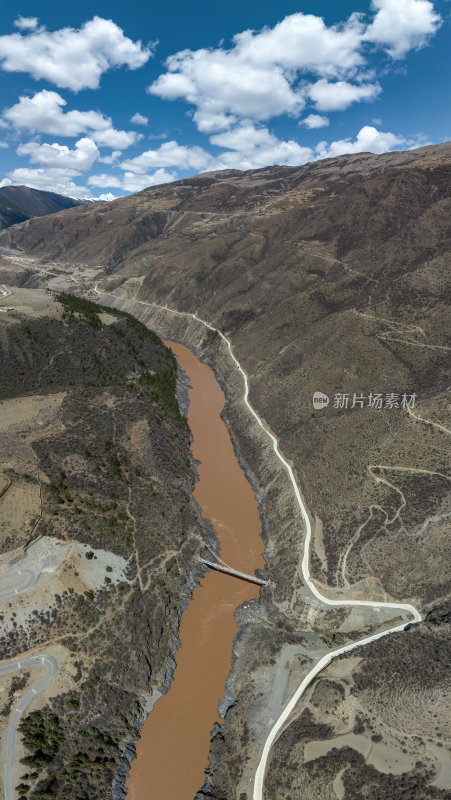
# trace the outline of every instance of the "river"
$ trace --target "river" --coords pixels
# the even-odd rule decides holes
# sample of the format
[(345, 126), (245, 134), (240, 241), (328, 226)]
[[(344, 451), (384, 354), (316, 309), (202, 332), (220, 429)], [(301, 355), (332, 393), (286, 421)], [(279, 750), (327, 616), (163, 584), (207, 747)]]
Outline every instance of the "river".
[[(175, 656), (176, 666), (170, 691), (159, 700), (145, 722), (137, 748), (137, 758), (132, 764), (127, 786), (127, 800), (191, 800), (203, 784), (208, 758), (211, 729), (218, 718), (218, 703), (224, 698), (224, 683), (230, 670), (233, 640), (238, 630), (233, 611), (242, 603), (258, 596), (259, 588), (253, 584), (210, 570), (193, 592), (193, 598), (183, 615), (179, 633), (181, 645)], [(261, 528), (257, 504), (253, 491), (236, 457), (227, 428), (220, 416), (226, 399), (210, 367), (201, 363), (191, 350), (179, 344), (167, 342), (190, 381), (188, 419), (193, 439), (192, 454), (199, 463), (194, 496), (202, 511), (202, 515), (211, 522), (220, 543), (222, 559), (231, 566), (252, 575), (256, 568), (263, 568)]]

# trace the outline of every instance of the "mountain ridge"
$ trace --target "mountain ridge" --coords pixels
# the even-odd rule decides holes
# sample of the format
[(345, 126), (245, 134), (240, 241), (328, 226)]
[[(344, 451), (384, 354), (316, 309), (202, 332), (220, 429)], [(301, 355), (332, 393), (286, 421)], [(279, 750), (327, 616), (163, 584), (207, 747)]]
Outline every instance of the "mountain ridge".
[(52, 192), (39, 190), (23, 185), (7, 185), (0, 188), (0, 229), (22, 222), (30, 218), (43, 216), (81, 205), (86, 201), (78, 200)]

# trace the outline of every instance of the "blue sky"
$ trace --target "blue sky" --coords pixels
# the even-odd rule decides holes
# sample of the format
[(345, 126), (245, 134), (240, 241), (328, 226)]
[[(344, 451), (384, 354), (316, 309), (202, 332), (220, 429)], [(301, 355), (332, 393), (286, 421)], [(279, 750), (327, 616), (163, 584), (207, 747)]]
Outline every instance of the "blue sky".
[(141, 4), (135, 0), (67, 3), (29, 0), (4, 0), (0, 9), (0, 74), (2, 97), (0, 122), (0, 184), (24, 184), (73, 196), (108, 199), (200, 172), (227, 168), (250, 169), (275, 164), (297, 164), (350, 152), (405, 149), (450, 139), (449, 59), (451, 4), (448, 0), (399, 0), (276, 2), (269, 0), (230, 0), (225, 5), (204, 0)]

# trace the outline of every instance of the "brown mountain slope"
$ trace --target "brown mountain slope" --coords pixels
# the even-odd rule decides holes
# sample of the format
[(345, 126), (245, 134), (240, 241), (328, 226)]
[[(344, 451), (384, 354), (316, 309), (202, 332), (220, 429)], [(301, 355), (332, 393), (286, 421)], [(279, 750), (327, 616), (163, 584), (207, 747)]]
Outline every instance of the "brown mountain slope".
[[(369, 256), (362, 247), (369, 246), (372, 261), (407, 261), (412, 253), (404, 248), (415, 226), (417, 233), (409, 248), (421, 247), (421, 252), (435, 246), (434, 231), (429, 229), (428, 209), (440, 209), (449, 192), (448, 170), (451, 158), (451, 145), (447, 144), (407, 152), (380, 155), (360, 154), (311, 163), (301, 167), (274, 167), (242, 173), (234, 170), (204, 174), (170, 184), (154, 187), (110, 203), (80, 206), (68, 215), (29, 222), (26, 226), (3, 234), (1, 243), (25, 249), (49, 260), (63, 257), (72, 261), (102, 264), (115, 271), (126, 265), (153, 263), (166, 256), (178, 267), (177, 254), (199, 256), (212, 267), (223, 262), (263, 263), (276, 256), (283, 261), (296, 243), (318, 240), (329, 245), (335, 256)], [(419, 222), (428, 230), (425, 242), (425, 231), (416, 227)], [(223, 244), (212, 243), (213, 237)], [(439, 217), (434, 224), (442, 225)], [(378, 253), (373, 252), (377, 241)]]
[[(123, 308), (141, 315), (145, 307), (131, 302), (132, 297), (197, 313), (230, 336), (236, 355), (249, 376), (251, 402), (279, 438), (282, 452), (292, 463), (316, 531), (310, 557), (312, 574), (328, 594), (412, 601), (426, 615), (449, 594), (447, 529), (450, 511), (450, 365), (449, 273), (451, 144), (401, 153), (352, 155), (296, 167), (275, 167), (247, 172), (225, 171), (152, 188), (109, 204), (72, 209), (61, 216), (28, 221), (1, 234), (0, 245), (47, 263), (60, 262), (97, 267), (101, 288), (121, 296)], [(384, 754), (365, 764), (359, 755), (382, 739), (392, 753), (397, 735), (401, 762), (393, 774), (406, 776), (409, 797), (437, 797), (450, 786), (434, 782), (440, 768), (433, 738), (443, 734), (443, 700), (432, 690), (425, 664), (444, 660), (435, 640), (443, 641), (446, 625), (424, 623), (400, 638), (377, 643), (341, 668), (330, 668), (305, 714), (280, 742), (290, 768), (273, 761), (271, 775), (284, 797), (334, 797), (331, 786), (343, 768), (349, 797), (402, 797), (404, 779), (385, 779)], [(268, 574), (275, 584), (243, 635), (229, 690), (240, 699), (228, 714), (212, 749), (211, 797), (245, 800), (269, 723), (281, 710), (272, 706), (274, 671), (286, 678), (284, 699), (306, 670), (306, 645), (298, 663), (284, 673), (294, 636), (312, 629), (325, 638), (316, 650), (377, 629), (381, 619), (321, 611), (312, 601), (300, 577), (303, 533), (286, 480), (269, 469), (271, 455), (244, 425), (243, 416), (234, 408), (229, 412), (233, 433), (258, 487), (266, 534)], [(157, 317), (148, 308), (148, 319), (160, 332), (195, 344), (215, 365), (232, 394), (238, 391), (219, 343), (164, 313)], [(331, 397), (327, 408), (314, 412), (311, 395), (319, 390)], [(315, 749), (315, 740), (331, 738), (331, 754)], [(402, 394), (416, 398), (410, 410), (402, 407)], [(347, 718), (351, 738), (338, 741)], [(255, 625), (266, 615), (276, 629)], [(388, 665), (399, 657), (404, 665), (394, 672)], [(381, 395), (382, 409), (370, 407), (375, 395)], [(306, 763), (300, 785), (296, 785), (299, 764)], [(327, 719), (334, 691), (336, 716)], [(368, 795), (355, 789), (356, 784), (373, 787)], [(102, 302), (120, 302), (103, 295)]]

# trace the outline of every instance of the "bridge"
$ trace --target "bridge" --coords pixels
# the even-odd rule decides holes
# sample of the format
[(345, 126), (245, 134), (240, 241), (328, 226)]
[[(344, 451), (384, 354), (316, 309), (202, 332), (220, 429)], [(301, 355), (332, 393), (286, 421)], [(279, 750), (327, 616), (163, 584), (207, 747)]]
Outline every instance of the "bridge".
[(254, 575), (250, 575), (236, 570), (232, 568), (216, 562), (211, 562), (203, 558), (199, 557), (199, 561), (212, 568), (245, 580), (265, 586), (269, 585), (269, 581), (262, 580)]

